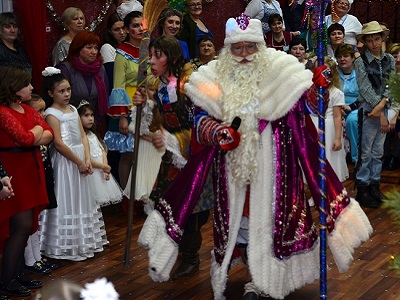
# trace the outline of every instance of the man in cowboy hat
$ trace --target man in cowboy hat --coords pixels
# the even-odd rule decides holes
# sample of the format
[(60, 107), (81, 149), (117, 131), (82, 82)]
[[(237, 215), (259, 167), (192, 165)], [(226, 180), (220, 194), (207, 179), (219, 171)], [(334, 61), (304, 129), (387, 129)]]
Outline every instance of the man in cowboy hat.
[[(318, 154), (317, 143), (306, 127), (304, 110), (304, 93), (312, 84), (312, 73), (293, 56), (266, 47), (260, 21), (241, 14), (241, 16), (227, 20), (225, 46), (217, 60), (213, 60), (192, 74), (185, 87), (187, 94), (201, 111), (196, 110), (194, 135), (197, 141), (204, 146), (202, 151), (192, 156), (181, 173), (161, 200), (155, 211), (149, 215), (140, 234), (139, 243), (149, 249), (149, 272), (154, 281), (167, 281), (178, 252), (178, 246), (185, 222), (197, 200), (196, 192), (203, 189), (197, 185), (212, 166), (215, 190), (214, 205), (214, 248), (212, 252), (211, 279), (215, 299), (223, 299), (232, 259), (241, 257), (248, 267), (248, 278), (243, 299), (257, 299), (261, 294), (280, 300), (293, 291), (319, 278), (319, 238), (304, 191), (303, 174), (306, 178), (317, 207), (319, 207), (318, 170)], [(331, 167), (327, 164), (328, 198), (329, 243), (339, 269), (345, 272), (351, 260), (353, 248), (368, 238), (372, 231), (369, 221), (356, 201), (350, 199)]]
[(382, 195), (379, 188), (382, 165), (381, 157), (383, 156), (385, 135), (389, 130), (389, 124), (387, 118), (387, 109), (390, 104), (389, 97), (389, 92), (386, 84), (386, 80), (391, 72), (395, 71), (395, 60), (391, 55), (382, 51), (382, 41), (386, 39), (389, 34), (389, 29), (383, 29), (377, 21), (373, 21), (363, 25), (362, 32), (355, 37), (366, 46), (365, 53), (355, 60), (355, 66), (357, 82), (360, 90), (358, 100), (360, 102), (359, 115), (359, 125), (361, 129), (360, 140), (360, 153), (358, 153), (358, 158), (356, 172), (356, 176), (357, 194), (356, 199), (362, 206), (375, 208), (380, 206)]

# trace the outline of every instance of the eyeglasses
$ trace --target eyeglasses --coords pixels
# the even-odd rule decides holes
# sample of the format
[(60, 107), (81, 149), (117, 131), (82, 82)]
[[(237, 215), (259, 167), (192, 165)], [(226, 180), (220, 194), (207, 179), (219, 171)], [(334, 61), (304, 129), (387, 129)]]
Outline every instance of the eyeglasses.
[(235, 54), (240, 55), (243, 51), (245, 48), (249, 54), (251, 54), (257, 51), (257, 44), (255, 43), (250, 43), (252, 44), (236, 45), (232, 45), (231, 47), (231, 51)]
[(187, 6), (192, 7), (202, 7), (202, 3), (199, 2), (197, 3), (188, 4)]
[(339, 6), (349, 7), (350, 5), (351, 4), (344, 2), (339, 2), (341, 1), (337, 2), (334, 2)]

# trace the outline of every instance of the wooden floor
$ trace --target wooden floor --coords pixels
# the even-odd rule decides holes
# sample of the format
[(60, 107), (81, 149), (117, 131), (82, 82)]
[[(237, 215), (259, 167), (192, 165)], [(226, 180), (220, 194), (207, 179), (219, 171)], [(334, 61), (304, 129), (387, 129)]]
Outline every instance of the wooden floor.
[[(59, 261), (61, 267), (48, 275), (34, 275), (35, 279), (40, 279), (46, 286), (58, 279), (69, 280), (82, 285), (87, 282), (93, 282), (96, 278), (107, 277), (115, 286), (122, 300), (139, 299), (156, 299), (160, 300), (175, 299), (185, 300), (192, 299), (211, 300), (213, 296), (211, 288), (209, 272), (210, 266), (210, 253), (212, 246), (212, 225), (210, 219), (203, 231), (204, 239), (200, 255), (201, 262), (199, 273), (190, 279), (177, 280), (164, 283), (153, 283), (147, 274), (147, 254), (136, 242), (138, 234), (143, 223), (145, 217), (134, 217), (133, 236), (130, 266), (127, 270), (123, 268), (124, 242), (126, 234), (126, 216), (122, 211), (119, 205), (104, 208), (103, 212), (110, 244), (105, 248), (104, 252), (96, 254), (95, 257), (83, 262), (77, 262)], [(374, 229), (372, 237), (354, 252), (354, 260), (349, 271), (340, 275), (330, 255), (328, 259), (328, 299), (335, 300), (339, 299), (348, 300), (360, 299), (367, 300), (389, 300), (400, 299), (400, 274), (396, 274), (388, 268), (391, 256), (400, 252), (400, 229), (393, 226), (387, 211), (380, 209), (365, 209)], [(227, 289), (227, 300), (233, 300), (242, 298), (245, 275), (244, 268), (240, 266), (230, 271)], [(308, 300), (319, 299), (319, 281), (294, 292), (284, 299), (290, 300)], [(382, 185), (382, 190), (386, 192), (395, 189), (400, 190), (400, 170), (390, 172), (385, 171), (382, 177), (384, 181), (392, 183)], [(354, 195), (353, 182), (347, 181), (345, 185), (351, 195)]]

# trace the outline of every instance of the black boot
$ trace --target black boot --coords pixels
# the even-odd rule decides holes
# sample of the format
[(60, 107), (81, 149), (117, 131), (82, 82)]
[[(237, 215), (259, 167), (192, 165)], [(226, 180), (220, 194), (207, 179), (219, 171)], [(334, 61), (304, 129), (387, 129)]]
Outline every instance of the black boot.
[(385, 196), (381, 193), (380, 188), (380, 183), (378, 182), (374, 182), (369, 185), (369, 192), (372, 198), (376, 201), (380, 203), (383, 201), (381, 200), (385, 198)]
[(175, 271), (172, 276), (173, 279), (176, 279), (185, 277), (189, 277), (193, 275), (199, 271), (199, 254), (200, 253), (197, 252), (193, 253), (182, 253), (182, 262)]
[(357, 192), (356, 199), (359, 203), (361, 206), (366, 207), (373, 208), (377, 208), (380, 206), (380, 202), (379, 202), (372, 197), (369, 190), (369, 186), (365, 184), (361, 184), (357, 185)]

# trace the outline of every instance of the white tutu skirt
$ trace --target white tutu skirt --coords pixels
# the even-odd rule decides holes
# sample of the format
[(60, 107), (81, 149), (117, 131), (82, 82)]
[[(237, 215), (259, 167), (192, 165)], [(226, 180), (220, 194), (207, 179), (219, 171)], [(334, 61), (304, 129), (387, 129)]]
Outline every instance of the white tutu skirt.
[(93, 174), (88, 178), (91, 182), (92, 193), (97, 204), (103, 207), (108, 205), (115, 204), (121, 202), (123, 197), (122, 190), (116, 181), (114, 177), (110, 174), (110, 180), (105, 180), (103, 176), (103, 171), (99, 169), (94, 169)]
[[(135, 200), (141, 200), (147, 203), (157, 177), (159, 170), (161, 162), (161, 158), (165, 152), (161, 152), (156, 149), (151, 142), (141, 139), (139, 143), (139, 148), (137, 170), (136, 177), (135, 196)], [(124, 193), (126, 197), (130, 198), (131, 186), (131, 173), (130, 173)]]

